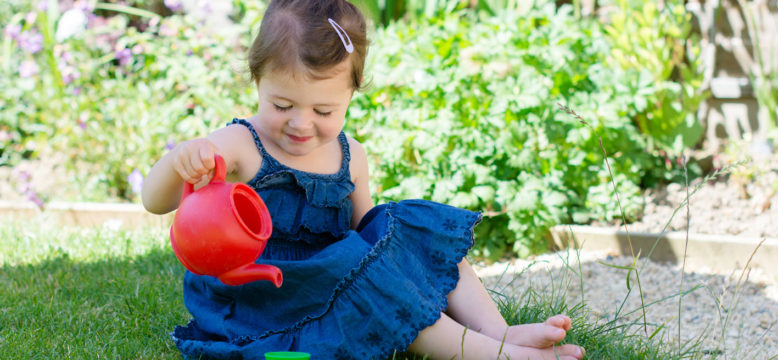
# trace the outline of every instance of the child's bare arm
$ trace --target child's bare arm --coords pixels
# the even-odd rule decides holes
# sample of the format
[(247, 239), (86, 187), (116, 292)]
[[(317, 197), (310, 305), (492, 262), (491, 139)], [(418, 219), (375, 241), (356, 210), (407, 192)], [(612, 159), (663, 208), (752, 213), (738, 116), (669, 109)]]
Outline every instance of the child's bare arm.
[(214, 154), (218, 152), (216, 147), (208, 138), (198, 138), (178, 144), (175, 148), (163, 156), (152, 168), (148, 175), (144, 180), (142, 191), (142, 199), (144, 207), (150, 212), (158, 214), (164, 214), (176, 209), (180, 203), (184, 182), (195, 184), (208, 181), (208, 173), (215, 167)]
[(160, 214), (167, 213), (176, 209), (180, 203), (184, 183), (188, 182), (195, 185), (196, 190), (210, 181), (215, 164), (214, 155), (219, 154), (225, 161), (227, 177), (229, 181), (240, 180), (233, 178), (235, 174), (240, 172), (241, 165), (245, 152), (251, 155), (252, 151), (240, 151), (248, 147), (253, 150), (254, 144), (249, 132), (237, 126), (229, 126), (215, 131), (205, 138), (198, 138), (181, 143), (161, 158), (153, 167), (144, 181), (142, 192), (142, 198), (144, 206), (149, 212)]
[(356, 228), (364, 215), (373, 207), (373, 203), (369, 188), (369, 173), (366, 153), (362, 145), (355, 140), (349, 138), (349, 144), (351, 152), (351, 159), (350, 168), (355, 188), (354, 192), (350, 196), (352, 200), (353, 208), (351, 227)]

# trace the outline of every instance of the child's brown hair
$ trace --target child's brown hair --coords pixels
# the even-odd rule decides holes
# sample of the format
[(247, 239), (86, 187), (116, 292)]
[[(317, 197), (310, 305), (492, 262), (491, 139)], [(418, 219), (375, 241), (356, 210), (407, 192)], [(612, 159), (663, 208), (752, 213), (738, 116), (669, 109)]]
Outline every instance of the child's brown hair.
[[(248, 54), (249, 67), (252, 81), (257, 82), (266, 72), (280, 69), (290, 71), (304, 70), (311, 78), (322, 79), (322, 73), (350, 57), (352, 84), (355, 92), (363, 87), (363, 71), (367, 51), (366, 22), (361, 12), (352, 4), (345, 0), (272, 0), (263, 17), (258, 34), (254, 40)], [(329, 19), (335, 21), (349, 37), (344, 40)], [(353, 52), (347, 51), (346, 46), (349, 39), (353, 46)]]

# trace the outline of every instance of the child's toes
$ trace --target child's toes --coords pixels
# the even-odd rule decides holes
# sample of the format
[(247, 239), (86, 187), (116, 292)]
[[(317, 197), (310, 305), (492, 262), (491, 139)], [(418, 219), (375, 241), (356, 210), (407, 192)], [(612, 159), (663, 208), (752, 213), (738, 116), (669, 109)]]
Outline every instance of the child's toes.
[(568, 316), (564, 315), (556, 315), (547, 319), (545, 322), (546, 325), (554, 326), (562, 329), (566, 331), (570, 330), (571, 326), (571, 320)]
[(515, 326), (511, 326), (508, 330), (506, 341), (511, 344), (537, 348), (544, 348), (549, 347), (563, 340), (566, 335), (566, 331), (559, 327), (542, 323), (535, 323)]
[(554, 348), (554, 353), (561, 358), (566, 357), (570, 357), (576, 359), (582, 359), (585, 354), (585, 350), (580, 346), (569, 344), (565, 344), (567, 345), (558, 346)]

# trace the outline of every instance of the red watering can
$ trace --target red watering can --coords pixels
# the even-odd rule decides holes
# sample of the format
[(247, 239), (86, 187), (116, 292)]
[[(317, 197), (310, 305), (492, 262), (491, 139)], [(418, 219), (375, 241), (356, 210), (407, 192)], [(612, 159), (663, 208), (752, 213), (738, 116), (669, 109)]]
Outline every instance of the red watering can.
[(281, 286), (283, 280), (281, 270), (274, 266), (253, 263), (263, 251), (272, 230), (272, 222), (268, 211), (264, 203), (256, 192), (246, 184), (225, 182), (226, 168), (223, 158), (216, 154), (214, 175), (209, 184), (195, 191), (192, 184), (186, 182), (181, 201), (170, 230), (170, 238), (173, 249), (180, 262), (194, 274), (215, 276), (223, 283), (229, 285), (240, 285), (259, 280), (270, 280), (277, 287)]

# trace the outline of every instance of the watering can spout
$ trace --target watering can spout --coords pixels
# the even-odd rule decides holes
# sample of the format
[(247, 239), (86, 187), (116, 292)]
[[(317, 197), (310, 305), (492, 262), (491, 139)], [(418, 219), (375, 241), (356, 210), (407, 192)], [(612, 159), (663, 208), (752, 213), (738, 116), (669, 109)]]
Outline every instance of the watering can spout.
[(239, 285), (255, 281), (263, 280), (270, 281), (278, 288), (282, 285), (283, 279), (282, 273), (280, 269), (274, 266), (261, 264), (250, 263), (236, 269), (229, 271), (218, 276), (219, 280), (226, 285)]

